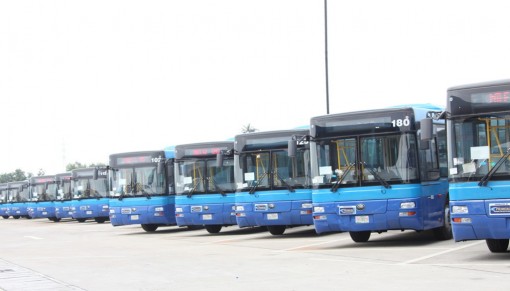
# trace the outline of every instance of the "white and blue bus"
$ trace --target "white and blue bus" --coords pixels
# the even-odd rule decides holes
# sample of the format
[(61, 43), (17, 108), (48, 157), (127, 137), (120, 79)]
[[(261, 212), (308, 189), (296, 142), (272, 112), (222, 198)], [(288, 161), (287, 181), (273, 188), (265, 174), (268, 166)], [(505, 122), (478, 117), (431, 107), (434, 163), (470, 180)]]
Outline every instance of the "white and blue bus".
[(108, 169), (105, 167), (101, 167), (97, 168), (87, 168), (75, 169), (71, 171), (71, 187), (72, 197), (71, 206), (72, 218), (80, 222), (84, 222), (88, 219), (92, 219), (99, 223), (103, 223), (109, 219), (109, 196)]
[(8, 219), (10, 216), (11, 207), (11, 203), (8, 200), (8, 188), (7, 183), (3, 183), (1, 184), (0, 185), (0, 214), (4, 219)]
[(113, 226), (140, 224), (145, 231), (154, 232), (160, 226), (176, 225), (175, 210), (174, 168), (174, 151), (171, 147), (165, 150), (122, 153), (110, 155), (109, 159), (110, 181), (111, 185), (110, 194), (110, 221)]
[(282, 235), (288, 227), (313, 224), (312, 216), (310, 162), (308, 143), (298, 143), (294, 156), (290, 156), (288, 150), (290, 142), (296, 137), (303, 137), (309, 134), (308, 129), (288, 130), (248, 133), (235, 136), (234, 156), (235, 178), (237, 189), (235, 196), (235, 202), (236, 220), (239, 227), (264, 226), (274, 235)]
[(52, 221), (57, 222), (61, 219), (56, 218), (55, 211), (55, 207), (54, 202), (56, 198), (57, 190), (57, 186), (54, 175), (49, 175), (43, 176), (32, 177), (29, 179), (30, 197), (31, 203), (29, 203), (28, 211), (28, 215), (32, 218), (47, 218)]
[(390, 230), (414, 230), (419, 231), (433, 229), (437, 239), (451, 239), (451, 230), (448, 207), (448, 186), (446, 169), (446, 136), (444, 120), (433, 121), (434, 136), (426, 141), (420, 141), (420, 121), (443, 109), (434, 106), (422, 105), (335, 114), (315, 117), (311, 119), (310, 136), (311, 162), (313, 182), (313, 190), (312, 194), (314, 223), (317, 233), (334, 232), (349, 232), (352, 239), (356, 242), (367, 242), (374, 231), (380, 233)]
[(8, 199), (11, 204), (10, 209), (10, 214), (13, 218), (17, 219), (21, 217), (28, 218), (29, 192), (28, 181), (19, 181), (15, 182), (9, 182), (7, 187), (8, 189)]
[[(217, 233), (225, 226), (235, 225), (236, 221), (234, 209), (235, 205), (235, 196), (234, 163), (233, 152), (234, 142), (225, 141), (219, 142), (198, 143), (175, 146), (175, 178), (176, 198), (175, 202), (176, 220), (178, 226), (204, 226), (209, 233)], [(223, 156), (222, 162), (218, 165), (217, 158), (218, 154)]]
[(55, 215), (57, 219), (68, 218), (72, 218), (72, 212), (71, 208), (72, 206), (72, 199), (71, 182), (72, 174), (69, 172), (65, 173), (62, 173), (55, 175), (55, 179), (57, 188), (56, 200), (54, 201), (55, 211)]
[(485, 240), (490, 251), (495, 252), (506, 252), (509, 244), (510, 232), (508, 227), (510, 219), (510, 80), (465, 85), (449, 88), (447, 93), (448, 133), (448, 160), (450, 184), (450, 200), (453, 234), (455, 241), (476, 240)]

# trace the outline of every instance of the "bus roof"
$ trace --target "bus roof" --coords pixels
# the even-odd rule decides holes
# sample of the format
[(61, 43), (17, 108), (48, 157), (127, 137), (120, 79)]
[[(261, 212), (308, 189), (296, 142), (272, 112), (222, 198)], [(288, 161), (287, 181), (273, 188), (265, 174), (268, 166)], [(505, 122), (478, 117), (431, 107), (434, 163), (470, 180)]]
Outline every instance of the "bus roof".
[(467, 89), (497, 86), (506, 85), (510, 84), (510, 79), (502, 79), (504, 80), (499, 80), (493, 81), (474, 83), (461, 85), (455, 86), (448, 88), (448, 91), (462, 90)]

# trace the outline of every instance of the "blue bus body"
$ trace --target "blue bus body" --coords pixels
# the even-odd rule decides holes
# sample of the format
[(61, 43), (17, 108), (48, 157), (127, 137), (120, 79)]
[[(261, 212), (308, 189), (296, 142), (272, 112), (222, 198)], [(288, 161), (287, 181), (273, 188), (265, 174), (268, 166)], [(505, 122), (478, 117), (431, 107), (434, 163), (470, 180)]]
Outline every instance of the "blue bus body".
[(71, 171), (72, 176), (71, 181), (71, 189), (72, 193), (71, 208), (72, 218), (80, 222), (84, 222), (88, 219), (93, 219), (98, 223), (103, 223), (109, 219), (109, 199), (108, 170), (105, 168), (84, 168), (82, 169), (76, 169)]
[[(229, 226), (237, 224), (234, 210), (235, 204), (235, 182), (234, 177), (233, 142), (210, 142), (175, 146), (175, 180), (176, 188), (175, 209), (177, 226), (204, 226), (209, 233), (218, 233), (223, 226)], [(225, 156), (221, 165), (217, 165), (217, 157), (218, 153)]]
[(287, 227), (313, 224), (312, 213), (309, 150), (306, 143), (299, 143), (296, 157), (290, 157), (288, 150), (289, 141), (295, 138), (300, 138), (308, 135), (309, 131), (303, 129), (299, 130), (290, 130), (250, 133), (235, 136), (235, 179), (238, 188), (235, 197), (235, 204), (236, 220), (239, 227), (266, 226), (272, 235), (282, 235)]
[(436, 120), (433, 125), (436, 133), (431, 141), (420, 141), (418, 127), (421, 120), (427, 118), (429, 112), (440, 110), (436, 107), (405, 107), (346, 113), (311, 118), (311, 157), (313, 184), (312, 196), (314, 225), (317, 233), (334, 232), (349, 232), (355, 242), (367, 242), (372, 232), (384, 232), (388, 230), (414, 230), (418, 231), (432, 229), (438, 239), (447, 239), (451, 238), (448, 208), (448, 183), (446, 175), (446, 134), (443, 120)]
[(510, 80), (490, 82), (466, 85), (449, 88), (447, 93), (448, 133), (448, 162), (450, 182), (450, 206), (454, 241), (479, 240), (486, 240), (487, 245), (491, 252), (507, 252), (510, 236), (510, 145)]
[(71, 209), (72, 205), (71, 201), (72, 197), (71, 188), (71, 181), (72, 175), (69, 171), (68, 173), (63, 173), (55, 175), (56, 179), (57, 187), (57, 192), (55, 202), (54, 200), (55, 214), (57, 220), (61, 220), (63, 218), (72, 218), (72, 211)]
[(150, 232), (154, 231), (160, 226), (176, 225), (175, 212), (175, 196), (173, 172), (174, 154), (173, 148), (169, 148), (164, 151), (153, 151), (122, 153), (110, 155), (110, 181), (111, 185), (109, 206), (110, 212), (110, 221), (113, 226), (140, 224), (144, 230)]
[(8, 219), (10, 216), (11, 208), (12, 204), (8, 202), (8, 187), (7, 183), (2, 183), (4, 184), (0, 184), (0, 214), (4, 219)]
[(30, 178), (29, 182), (31, 202), (28, 206), (28, 215), (32, 218), (47, 218), (51, 220), (56, 222), (60, 220), (56, 218), (54, 200), (55, 202), (57, 191), (57, 186), (54, 175), (50, 176), (42, 176), (34, 177)]
[(18, 182), (9, 182), (7, 186), (8, 190), (8, 199), (11, 203), (10, 210), (10, 214), (13, 218), (17, 219), (21, 217), (28, 218), (29, 192), (28, 181), (22, 181)]

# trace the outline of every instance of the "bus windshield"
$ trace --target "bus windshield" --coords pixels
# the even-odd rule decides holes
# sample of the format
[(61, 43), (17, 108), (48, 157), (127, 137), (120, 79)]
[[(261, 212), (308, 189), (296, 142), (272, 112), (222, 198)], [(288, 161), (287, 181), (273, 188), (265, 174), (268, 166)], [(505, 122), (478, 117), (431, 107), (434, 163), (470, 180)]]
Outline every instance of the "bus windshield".
[(32, 199), (35, 201), (49, 201), (51, 200), (50, 197), (46, 191), (46, 185), (44, 184), (34, 184), (36, 185), (31, 185), (32, 191), (31, 189), (32, 195)]
[(287, 150), (272, 150), (268, 151), (246, 152), (239, 155), (239, 169), (236, 169), (237, 187), (240, 191), (255, 187), (259, 190), (290, 188), (304, 188), (310, 186), (309, 170), (306, 166), (309, 160), (309, 150), (298, 150), (294, 158), (289, 157)]
[(348, 186), (380, 184), (382, 181), (392, 183), (406, 183), (418, 179), (419, 175), (417, 157), (417, 148), (416, 139), (414, 134), (405, 133), (388, 135), (361, 137), (357, 138), (353, 137), (323, 140), (319, 140), (315, 144), (317, 156), (311, 159), (316, 159), (312, 164), (317, 166), (313, 167), (314, 184), (320, 186), (336, 183), (340, 186)]
[(179, 195), (185, 194), (186, 195), (210, 193), (218, 193), (235, 192), (234, 169), (234, 162), (232, 158), (226, 158), (221, 167), (217, 167), (216, 159), (198, 160), (188, 160), (176, 162), (175, 170), (176, 184), (176, 194)]
[(63, 181), (58, 191), (57, 198), (59, 200), (68, 200), (72, 199), (71, 187), (71, 183), (68, 179), (67, 181)]
[(510, 134), (510, 115), (504, 114), (502, 115), (488, 115), (484, 117), (472, 117), (464, 119), (455, 119), (451, 121), (453, 130), (451, 137), (452, 146), (451, 149), (452, 152), (449, 158), (450, 177), (454, 180), (469, 181), (478, 181), (488, 174), (495, 165), (499, 163), (498, 167), (491, 176), (492, 180), (504, 179), (509, 179), (510, 173), (510, 162), (506, 154), (509, 150)]
[(90, 198), (99, 198), (107, 196), (107, 179), (99, 179), (95, 180), (90, 178), (78, 178), (72, 182), (74, 183), (73, 187), (73, 198), (77, 199)]
[(163, 172), (158, 174), (156, 166), (145, 166), (147, 167), (127, 168), (120, 168), (113, 171), (114, 178), (112, 182), (112, 191), (110, 192), (110, 196), (115, 197), (131, 197), (140, 196), (161, 195), (165, 193), (165, 181)]

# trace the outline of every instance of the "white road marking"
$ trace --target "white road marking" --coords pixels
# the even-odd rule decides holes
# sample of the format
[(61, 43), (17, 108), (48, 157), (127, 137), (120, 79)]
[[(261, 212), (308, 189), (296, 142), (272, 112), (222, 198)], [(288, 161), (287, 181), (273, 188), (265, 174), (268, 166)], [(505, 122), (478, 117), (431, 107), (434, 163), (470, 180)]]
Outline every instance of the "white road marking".
[(466, 248), (481, 244), (485, 242), (486, 241), (477, 241), (472, 243), (454, 248), (439, 252), (425, 256), (424, 256), (410, 260), (404, 262), (398, 263), (402, 265), (415, 263), (421, 261), (438, 256), (448, 253), (457, 251)]

